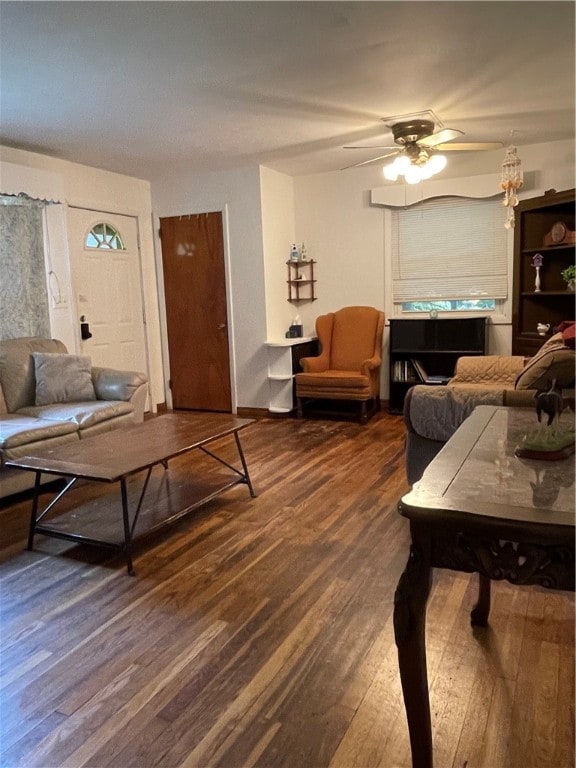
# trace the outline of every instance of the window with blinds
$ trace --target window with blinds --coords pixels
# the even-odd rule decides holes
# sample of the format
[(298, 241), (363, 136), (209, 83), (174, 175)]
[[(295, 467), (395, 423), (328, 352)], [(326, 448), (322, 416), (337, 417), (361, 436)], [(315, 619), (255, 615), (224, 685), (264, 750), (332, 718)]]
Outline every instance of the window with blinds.
[(489, 299), (505, 299), (507, 295), (507, 231), (504, 226), (505, 210), (500, 199), (467, 199), (451, 197), (429, 200), (413, 207), (393, 211), (391, 237), (393, 292), (394, 303), (403, 304), (413, 302), (449, 302), (453, 305), (461, 302), (466, 309), (473, 301)]

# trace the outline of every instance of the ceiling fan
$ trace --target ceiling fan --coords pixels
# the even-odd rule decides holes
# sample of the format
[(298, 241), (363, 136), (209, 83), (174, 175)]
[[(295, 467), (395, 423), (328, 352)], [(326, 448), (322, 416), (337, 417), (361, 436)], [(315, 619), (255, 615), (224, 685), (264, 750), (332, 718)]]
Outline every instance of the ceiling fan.
[[(344, 169), (372, 164), (392, 156), (403, 156), (408, 159), (403, 162), (416, 166), (424, 166), (439, 151), (482, 151), (499, 149), (504, 145), (500, 142), (462, 143), (453, 143), (453, 140), (464, 134), (459, 129), (443, 128), (435, 132), (436, 122), (430, 119), (412, 118), (388, 123), (388, 127), (391, 129), (395, 146), (347, 146), (343, 149), (379, 149), (392, 150), (376, 157), (347, 166)], [(395, 118), (389, 118), (385, 121), (391, 121)]]

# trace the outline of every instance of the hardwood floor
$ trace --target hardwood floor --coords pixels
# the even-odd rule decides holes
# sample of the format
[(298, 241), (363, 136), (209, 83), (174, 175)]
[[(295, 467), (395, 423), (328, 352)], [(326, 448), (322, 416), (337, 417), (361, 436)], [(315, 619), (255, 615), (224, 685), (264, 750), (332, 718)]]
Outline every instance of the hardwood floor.
[[(264, 419), (242, 431), (242, 442), (258, 498), (241, 485), (212, 501), (160, 535), (137, 546), (134, 578), (127, 576), (123, 559), (98, 550), (39, 536), (33, 553), (23, 550), (31, 501), (23, 499), (0, 508), (1, 643), (1, 768), (105, 768), (253, 768), (409, 768), (411, 762), (392, 626), (393, 595), (408, 555), (409, 525), (396, 511), (397, 500), (407, 489), (403, 463), (404, 432), (401, 418), (379, 413), (365, 426), (343, 421)], [(574, 764), (574, 600), (572, 595), (494, 582), (490, 628), (471, 630), (469, 616), (477, 591), (477, 577), (437, 570), (427, 615), (427, 644), (436, 768), (571, 768)], [(216, 472), (208, 458), (190, 454), (169, 464), (173, 482), (184, 481), (189, 468)], [(222, 451), (234, 459), (232, 441)]]

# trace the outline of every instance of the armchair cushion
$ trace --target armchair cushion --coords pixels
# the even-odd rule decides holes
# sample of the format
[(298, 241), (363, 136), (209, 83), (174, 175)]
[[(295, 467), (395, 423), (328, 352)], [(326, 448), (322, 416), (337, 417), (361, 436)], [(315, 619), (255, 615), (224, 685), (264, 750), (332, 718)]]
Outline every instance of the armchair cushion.
[(63, 403), (91, 401), (96, 400), (96, 396), (91, 373), (91, 358), (86, 356), (66, 354), (33, 352), (35, 368), (36, 389), (35, 404), (40, 406)]

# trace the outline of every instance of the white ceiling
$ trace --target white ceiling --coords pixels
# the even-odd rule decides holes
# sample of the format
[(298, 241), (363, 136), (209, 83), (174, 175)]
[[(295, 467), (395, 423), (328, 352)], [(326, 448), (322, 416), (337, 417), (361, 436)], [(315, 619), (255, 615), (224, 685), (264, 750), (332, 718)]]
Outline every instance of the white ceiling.
[(574, 2), (131, 2), (1, 2), (0, 6), (0, 139), (1, 143), (147, 179), (171, 172), (221, 170), (257, 163), (294, 175), (335, 170), (381, 152), (341, 149), (346, 143), (388, 144), (392, 136), (380, 118), (432, 109), (446, 126), (465, 131), (464, 141), (498, 141), (520, 145), (575, 138)]

